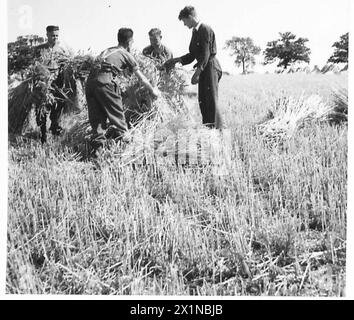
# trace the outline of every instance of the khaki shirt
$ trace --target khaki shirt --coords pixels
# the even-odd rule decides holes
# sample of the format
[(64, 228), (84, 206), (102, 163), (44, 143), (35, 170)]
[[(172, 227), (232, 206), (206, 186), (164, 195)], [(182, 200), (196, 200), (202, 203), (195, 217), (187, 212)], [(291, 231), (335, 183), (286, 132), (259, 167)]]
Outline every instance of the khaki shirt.
[(100, 54), (98, 58), (101, 62), (101, 68), (98, 70), (93, 70), (90, 74), (89, 78), (96, 78), (97, 81), (103, 84), (109, 83), (113, 81), (118, 83), (120, 78), (131, 74), (137, 70), (139, 70), (139, 66), (137, 62), (130, 52), (125, 49), (121, 47), (112, 47), (107, 49)]
[(152, 45), (150, 45), (143, 49), (143, 55), (152, 57), (152, 58), (157, 60), (160, 62), (165, 62), (165, 61), (170, 59), (173, 58), (173, 54), (172, 53), (166, 46), (162, 45), (160, 47), (158, 51), (155, 50)]

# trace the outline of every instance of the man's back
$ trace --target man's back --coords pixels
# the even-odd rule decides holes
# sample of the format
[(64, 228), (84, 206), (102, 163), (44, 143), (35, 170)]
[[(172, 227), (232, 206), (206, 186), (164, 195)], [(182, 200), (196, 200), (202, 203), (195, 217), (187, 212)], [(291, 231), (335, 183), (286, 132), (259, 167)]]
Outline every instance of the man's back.
[(102, 52), (99, 56), (99, 60), (101, 60), (101, 63), (98, 69), (93, 69), (89, 75), (89, 79), (95, 79), (102, 84), (107, 83), (111, 83), (113, 79), (118, 80), (118, 75), (121, 76), (132, 73), (139, 68), (138, 64), (132, 54), (125, 49), (121, 47), (111, 47)]

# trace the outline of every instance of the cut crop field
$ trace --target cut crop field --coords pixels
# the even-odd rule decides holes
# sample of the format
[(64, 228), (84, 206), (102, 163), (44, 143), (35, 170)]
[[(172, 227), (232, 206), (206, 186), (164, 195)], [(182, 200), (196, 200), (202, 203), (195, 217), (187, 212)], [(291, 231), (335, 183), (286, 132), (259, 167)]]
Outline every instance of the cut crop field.
[[(176, 165), (166, 157), (158, 155), (158, 161), (147, 164), (132, 165), (128, 163), (121, 166), (109, 152), (99, 163), (81, 160), (75, 156), (67, 135), (55, 139), (50, 137), (46, 145), (41, 144), (35, 127), (23, 136), (9, 139), (9, 157), (7, 270), (6, 291), (13, 294), (98, 294), (125, 295), (205, 295), (345, 296), (346, 254), (347, 171), (347, 123), (331, 124), (325, 121), (307, 121), (278, 146), (271, 145), (255, 130), (256, 124), (264, 120), (277, 105), (286, 98), (301, 99), (314, 94), (320, 96), (325, 104), (333, 103), (333, 89), (349, 87), (347, 73), (338, 75), (322, 74), (252, 74), (244, 76), (223, 75), (219, 89), (219, 102), (229, 135), (230, 161), (221, 174), (215, 173), (213, 163), (201, 166), (189, 165)], [(195, 87), (190, 87), (185, 97), (188, 114), (195, 123), (201, 122)], [(62, 119), (68, 132), (73, 121)], [(184, 130), (189, 125), (180, 121)], [(170, 124), (178, 127), (179, 122)]]

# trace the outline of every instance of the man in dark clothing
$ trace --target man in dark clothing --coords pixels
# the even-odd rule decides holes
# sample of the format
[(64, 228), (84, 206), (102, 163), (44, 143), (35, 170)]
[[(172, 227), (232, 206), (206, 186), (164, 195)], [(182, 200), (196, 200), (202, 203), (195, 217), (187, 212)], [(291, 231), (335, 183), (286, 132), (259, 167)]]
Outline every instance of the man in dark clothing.
[(215, 35), (211, 27), (198, 21), (194, 7), (187, 6), (180, 12), (179, 17), (189, 29), (193, 28), (193, 32), (189, 48), (189, 53), (180, 57), (171, 59), (165, 62), (165, 66), (168, 68), (178, 63), (184, 65), (192, 63), (196, 58), (197, 62), (194, 67), (196, 68), (191, 80), (192, 84), (198, 84), (198, 94), (199, 104), (203, 120), (203, 124), (211, 128), (222, 128), (222, 122), (218, 105), (218, 84), (222, 75), (222, 71), (219, 62), (216, 58), (216, 44)]
[[(127, 129), (127, 124), (124, 114), (120, 84), (120, 78), (125, 76), (128, 73), (134, 73), (143, 84), (151, 93), (153, 97), (159, 96), (159, 90), (153, 87), (139, 69), (138, 63), (130, 53), (130, 49), (133, 41), (133, 31), (128, 28), (121, 28), (118, 32), (118, 46), (109, 48), (102, 52), (98, 58), (98, 66), (92, 70), (88, 78), (86, 86), (86, 95), (88, 107), (89, 121), (92, 128), (92, 138), (91, 143), (93, 150), (93, 157), (98, 157), (103, 149), (105, 142), (107, 138), (122, 139)], [(109, 122), (109, 128), (107, 125), (107, 118)]]
[(148, 57), (150, 57), (157, 61), (157, 62), (162, 63), (169, 59), (173, 58), (172, 52), (165, 46), (161, 43), (162, 36), (161, 31), (161, 30), (157, 28), (152, 28), (149, 32), (150, 45), (144, 48), (143, 50), (143, 54)]
[(52, 92), (54, 99), (52, 103), (44, 105), (36, 105), (36, 121), (41, 131), (41, 139), (42, 143), (46, 142), (47, 136), (47, 115), (49, 112), (49, 117), (51, 122), (50, 129), (53, 135), (59, 135), (62, 131), (59, 121), (65, 104), (65, 98), (60, 91), (64, 86), (64, 77), (60, 63), (66, 60), (70, 56), (70, 51), (64, 46), (59, 43), (59, 27), (51, 25), (46, 27), (47, 37), (47, 42), (36, 47), (35, 46), (34, 54), (35, 58), (39, 58), (43, 55), (43, 63), (48, 69), (54, 78), (52, 82)]

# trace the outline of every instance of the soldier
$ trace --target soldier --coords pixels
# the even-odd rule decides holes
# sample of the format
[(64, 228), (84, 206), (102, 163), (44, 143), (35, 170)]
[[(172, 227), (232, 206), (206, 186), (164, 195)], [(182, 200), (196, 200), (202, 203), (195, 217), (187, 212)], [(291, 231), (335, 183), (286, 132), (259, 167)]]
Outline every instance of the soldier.
[[(121, 28), (118, 32), (118, 46), (109, 48), (102, 52), (98, 58), (99, 65), (91, 71), (86, 84), (86, 95), (88, 106), (89, 121), (92, 128), (92, 138), (91, 142), (92, 150), (92, 157), (95, 158), (99, 157), (103, 148), (107, 138), (111, 138), (119, 140), (124, 138), (124, 134), (127, 130), (127, 125), (124, 113), (120, 85), (120, 78), (130, 73), (134, 73), (147, 89), (151, 92), (152, 96), (156, 98), (159, 94), (159, 90), (153, 87), (139, 69), (138, 63), (131, 54), (130, 50), (133, 40), (133, 31), (128, 28)], [(107, 118), (110, 122), (107, 128)]]
[[(59, 56), (66, 57), (70, 55), (70, 50), (60, 43), (59, 38), (60, 33), (58, 32), (60, 31), (58, 26), (50, 25), (46, 27), (47, 42), (46, 42), (35, 47), (35, 53), (36, 57), (39, 57), (42, 51), (43, 50), (51, 56), (53, 57), (53, 60)], [(52, 66), (55, 69), (56, 65), (54, 61)]]
[(61, 63), (65, 61), (70, 55), (70, 51), (59, 43), (59, 26), (48, 25), (46, 29), (47, 35), (47, 42), (36, 47), (34, 51), (35, 58), (41, 58), (41, 62), (48, 68), (54, 78), (52, 85), (55, 89), (51, 90), (54, 97), (54, 102), (48, 104), (42, 107), (38, 106), (36, 108), (36, 119), (41, 131), (41, 139), (42, 143), (46, 142), (47, 136), (46, 125), (47, 127), (47, 116), (48, 112), (51, 121), (50, 130), (53, 135), (59, 135), (63, 130), (59, 123), (60, 118), (65, 102), (65, 98), (60, 91), (64, 86), (64, 76), (61, 67)]
[(173, 58), (172, 52), (165, 46), (161, 43), (162, 36), (161, 34), (161, 30), (157, 28), (152, 28), (149, 32), (150, 45), (143, 49), (143, 54), (156, 60), (157, 62), (162, 63), (169, 59)]
[(181, 10), (178, 18), (184, 22), (184, 25), (193, 30), (193, 32), (189, 48), (189, 53), (180, 57), (168, 60), (165, 64), (166, 68), (172, 67), (177, 63), (184, 65), (192, 63), (196, 58), (197, 62), (194, 68), (196, 68), (191, 80), (192, 84), (198, 84), (198, 94), (199, 104), (203, 120), (203, 124), (211, 128), (222, 128), (222, 123), (220, 114), (217, 103), (218, 99), (218, 84), (222, 75), (222, 71), (219, 62), (216, 58), (216, 44), (215, 35), (211, 27), (199, 21), (194, 7), (187, 6)]

